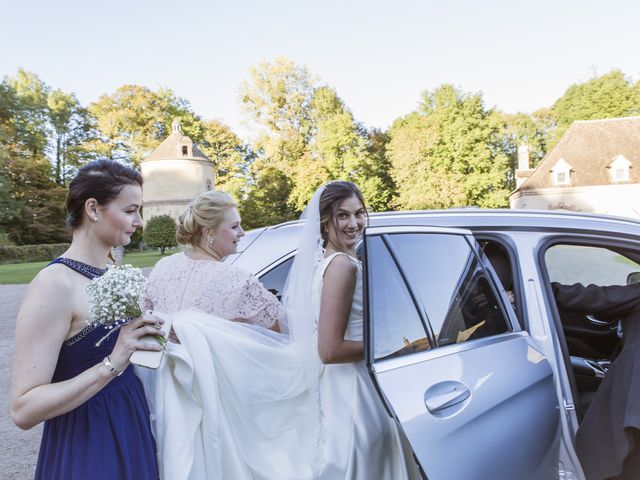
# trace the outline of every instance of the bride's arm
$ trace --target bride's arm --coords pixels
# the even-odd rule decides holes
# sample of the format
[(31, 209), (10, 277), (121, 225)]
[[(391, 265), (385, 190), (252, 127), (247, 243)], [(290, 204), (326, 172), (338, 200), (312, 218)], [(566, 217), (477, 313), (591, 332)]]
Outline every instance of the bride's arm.
[(326, 364), (355, 362), (361, 360), (364, 355), (362, 342), (345, 340), (344, 337), (351, 309), (356, 282), (357, 267), (346, 255), (338, 255), (331, 261), (326, 270), (324, 276), (318, 327), (318, 351), (321, 361)]

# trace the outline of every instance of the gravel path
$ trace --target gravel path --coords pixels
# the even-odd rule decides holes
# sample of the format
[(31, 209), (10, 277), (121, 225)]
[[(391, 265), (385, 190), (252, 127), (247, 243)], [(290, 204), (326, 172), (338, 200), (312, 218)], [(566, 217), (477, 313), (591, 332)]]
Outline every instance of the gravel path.
[(9, 394), (15, 332), (15, 320), (19, 306), (28, 285), (0, 285), (0, 331), (5, 333), (0, 336), (0, 437), (2, 441), (2, 448), (0, 448), (0, 478), (4, 480), (21, 480), (33, 478), (42, 428), (42, 424), (28, 431), (23, 431), (16, 427), (10, 418), (9, 405)]

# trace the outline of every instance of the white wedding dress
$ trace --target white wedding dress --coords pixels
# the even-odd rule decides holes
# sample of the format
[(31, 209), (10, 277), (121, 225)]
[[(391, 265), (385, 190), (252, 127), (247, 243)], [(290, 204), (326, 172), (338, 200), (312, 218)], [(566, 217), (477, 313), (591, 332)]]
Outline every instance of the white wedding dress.
[[(325, 480), (343, 479), (358, 480), (380, 479), (399, 480), (410, 478), (411, 462), (405, 456), (400, 434), (393, 420), (388, 416), (370, 379), (364, 360), (358, 362), (326, 365), (322, 368), (319, 385), (319, 404), (321, 415), (321, 453), (320, 470), (316, 473), (318, 478)], [(360, 262), (348, 256), (357, 266), (357, 277), (351, 309), (344, 338), (348, 340), (363, 341), (363, 307), (362, 270)], [(319, 263), (314, 276), (312, 290), (312, 305), (316, 313), (316, 321), (319, 314), (324, 272), (334, 257), (345, 253), (336, 253), (325, 258)]]
[[(369, 379), (364, 362), (321, 366), (318, 378), (311, 382), (288, 335), (275, 333), (260, 326), (269, 326), (279, 308), (275, 297), (264, 295), (252, 276), (230, 265), (190, 260), (183, 254), (176, 254), (158, 264), (151, 274), (144, 307), (173, 316), (173, 327), (182, 344), (170, 343), (162, 365), (156, 372), (137, 367), (147, 395), (158, 453), (161, 476), (164, 480), (242, 480), (246, 479), (293, 480), (315, 479), (330, 480), (400, 480), (408, 478), (407, 465), (399, 435), (394, 423), (387, 415)], [(355, 295), (345, 337), (352, 340), (362, 340), (362, 274), (359, 266)], [(312, 287), (312, 305), (317, 323), (324, 272), (333, 256), (318, 263)], [(250, 308), (241, 301), (238, 293), (249, 288)], [(251, 324), (228, 321), (239, 316)]]

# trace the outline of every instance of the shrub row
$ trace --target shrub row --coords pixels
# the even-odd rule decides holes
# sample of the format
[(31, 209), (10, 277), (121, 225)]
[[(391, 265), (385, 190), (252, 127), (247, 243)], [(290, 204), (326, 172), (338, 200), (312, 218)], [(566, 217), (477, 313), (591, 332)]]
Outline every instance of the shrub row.
[(16, 246), (0, 245), (0, 264), (17, 263), (43, 261), (51, 260), (57, 257), (70, 247), (68, 243), (58, 243), (56, 244), (48, 244), (30, 245)]

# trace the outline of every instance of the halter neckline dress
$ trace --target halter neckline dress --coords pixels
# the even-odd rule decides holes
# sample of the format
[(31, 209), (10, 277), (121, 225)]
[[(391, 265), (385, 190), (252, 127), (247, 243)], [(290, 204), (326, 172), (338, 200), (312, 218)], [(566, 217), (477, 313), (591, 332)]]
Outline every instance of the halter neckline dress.
[[(105, 387), (84, 403), (69, 412), (45, 421), (36, 470), (35, 479), (59, 480), (110, 479), (134, 480), (158, 479), (158, 473), (155, 444), (150, 427), (149, 412), (142, 385), (134, 373), (134, 369), (129, 365), (122, 374), (109, 382)], [(96, 343), (105, 335), (105, 328), (88, 326), (62, 344), (51, 383), (61, 382), (72, 378), (102, 361), (114, 348), (119, 332), (115, 332), (96, 347)], [(101, 276), (106, 270), (63, 257), (54, 260), (50, 264), (62, 264), (91, 279)]]

